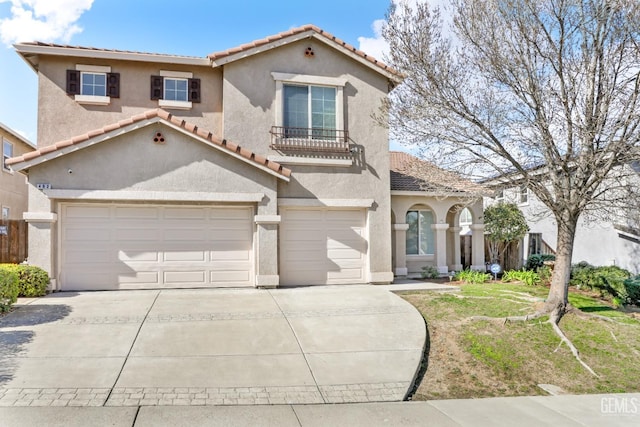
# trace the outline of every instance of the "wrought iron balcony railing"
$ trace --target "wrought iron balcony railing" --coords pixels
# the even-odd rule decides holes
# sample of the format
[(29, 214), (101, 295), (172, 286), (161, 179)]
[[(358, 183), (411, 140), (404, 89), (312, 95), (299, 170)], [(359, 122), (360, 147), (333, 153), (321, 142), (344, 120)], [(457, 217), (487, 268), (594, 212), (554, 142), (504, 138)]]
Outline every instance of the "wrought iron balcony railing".
[(284, 151), (300, 151), (319, 152), (346, 153), (350, 151), (348, 135), (346, 130), (327, 129), (319, 128), (298, 128), (292, 127), (272, 126), (270, 131), (271, 135), (271, 148)]

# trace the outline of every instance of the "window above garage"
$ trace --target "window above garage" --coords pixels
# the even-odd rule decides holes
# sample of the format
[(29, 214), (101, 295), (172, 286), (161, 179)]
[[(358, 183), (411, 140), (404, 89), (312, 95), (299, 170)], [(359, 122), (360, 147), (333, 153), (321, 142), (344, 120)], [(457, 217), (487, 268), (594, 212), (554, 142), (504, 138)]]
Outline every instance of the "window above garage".
[(344, 102), (343, 91), (347, 79), (339, 78), (282, 73), (273, 72), (272, 75), (276, 83), (275, 116), (275, 124), (271, 129), (271, 147), (282, 152), (305, 152), (348, 153), (350, 148), (348, 134), (344, 126)]

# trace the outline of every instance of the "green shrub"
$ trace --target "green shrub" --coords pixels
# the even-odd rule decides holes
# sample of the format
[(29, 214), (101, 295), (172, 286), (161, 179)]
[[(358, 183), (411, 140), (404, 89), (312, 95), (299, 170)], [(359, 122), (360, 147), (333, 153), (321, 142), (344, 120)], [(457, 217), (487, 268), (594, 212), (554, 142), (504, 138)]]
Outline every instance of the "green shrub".
[(491, 274), (479, 271), (476, 271), (468, 269), (456, 273), (454, 277), (456, 281), (461, 281), (466, 283), (475, 284), (479, 284), (484, 283), (491, 280)]
[(509, 282), (518, 281), (530, 286), (537, 285), (541, 283), (541, 279), (539, 275), (535, 271), (521, 270), (510, 270), (503, 273), (502, 280), (504, 282)]
[(536, 271), (540, 268), (544, 267), (546, 261), (555, 261), (555, 256), (550, 254), (534, 254), (530, 255), (525, 266), (525, 269), (528, 270)]
[(421, 277), (424, 279), (433, 279), (441, 277), (436, 267), (430, 266), (426, 266), (422, 267)]
[(630, 304), (640, 305), (640, 275), (635, 276), (624, 281), (624, 286), (626, 291), (627, 297), (627, 302)]
[(627, 287), (624, 282), (631, 277), (631, 272), (616, 266), (611, 266), (595, 267), (585, 262), (580, 262), (572, 267), (570, 284), (582, 289), (586, 289), (598, 292), (603, 297), (615, 298), (619, 301), (626, 302), (629, 298)]
[(13, 303), (15, 303), (17, 299), (19, 291), (18, 282), (18, 274), (10, 268), (0, 266), (0, 313), (8, 311)]
[(37, 297), (45, 295), (50, 279), (46, 271), (36, 266), (21, 264), (0, 264), (1, 267), (14, 272), (17, 274), (18, 278), (19, 297)]

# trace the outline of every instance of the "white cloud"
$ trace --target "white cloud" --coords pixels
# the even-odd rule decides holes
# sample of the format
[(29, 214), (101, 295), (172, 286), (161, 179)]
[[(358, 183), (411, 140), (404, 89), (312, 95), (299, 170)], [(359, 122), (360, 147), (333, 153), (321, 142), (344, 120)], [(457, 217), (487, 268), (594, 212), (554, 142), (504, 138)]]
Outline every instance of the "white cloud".
[(372, 28), (374, 33), (374, 37), (358, 37), (359, 49), (379, 60), (382, 60), (388, 54), (389, 46), (387, 42), (382, 35), (382, 29), (386, 22), (387, 21), (383, 19), (373, 21)]
[[(375, 37), (358, 37), (359, 49), (379, 60), (383, 60), (389, 54), (389, 45), (382, 35), (382, 30), (386, 23), (386, 19), (378, 19), (373, 22), (371, 27)], [(426, 0), (431, 7), (440, 9), (441, 15), (444, 22), (445, 34), (450, 35), (450, 31), (446, 29), (451, 27), (452, 23), (450, 0)], [(396, 5), (403, 3), (407, 3), (411, 6), (425, 2), (425, 0), (391, 0)]]
[(0, 20), (0, 39), (7, 47), (16, 42), (31, 41), (40, 41), (51, 42), (56, 41), (68, 43), (73, 35), (82, 31), (81, 27), (76, 24), (81, 15), (92, 7), (93, 0), (0, 0), (0, 3), (11, 2), (11, 16)]

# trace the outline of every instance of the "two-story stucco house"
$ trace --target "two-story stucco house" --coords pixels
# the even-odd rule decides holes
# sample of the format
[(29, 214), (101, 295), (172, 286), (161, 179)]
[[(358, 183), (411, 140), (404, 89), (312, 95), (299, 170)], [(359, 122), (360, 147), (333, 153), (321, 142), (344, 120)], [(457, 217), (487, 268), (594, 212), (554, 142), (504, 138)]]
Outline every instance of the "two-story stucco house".
[[(397, 72), (320, 29), (308, 25), (201, 58), (153, 54), (37, 43), (21, 43), (14, 47), (39, 76), (38, 127), (38, 150), (10, 160), (13, 168), (27, 173), (29, 182), (30, 261), (47, 269), (53, 279), (53, 290), (223, 286), (259, 286), (370, 283), (389, 283), (395, 278), (392, 263), (392, 203), (387, 129), (377, 125), (372, 117), (389, 91), (403, 79)], [(424, 261), (446, 263), (447, 258), (434, 256)]]
[(8, 165), (8, 160), (34, 150), (32, 143), (4, 124), (0, 123), (0, 140), (2, 143), (3, 156), (2, 157), (2, 169), (0, 173), (0, 219), (5, 220), (21, 220), (24, 212), (27, 212), (28, 200), (28, 190), (26, 177), (22, 174), (17, 173)]

